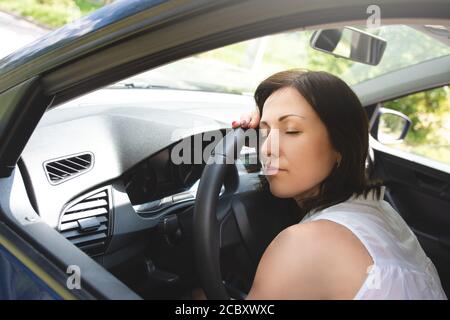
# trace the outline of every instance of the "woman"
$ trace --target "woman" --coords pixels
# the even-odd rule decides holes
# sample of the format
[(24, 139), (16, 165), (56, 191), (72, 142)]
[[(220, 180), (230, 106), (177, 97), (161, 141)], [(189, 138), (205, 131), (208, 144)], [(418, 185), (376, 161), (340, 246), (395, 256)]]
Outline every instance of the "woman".
[(243, 116), (240, 122), (233, 122), (232, 127), (259, 128), (263, 140), (260, 150), (264, 170), (272, 193), (280, 198), (293, 197), (305, 214), (300, 223), (283, 230), (269, 245), (259, 263), (254, 281), (247, 299), (446, 299), (436, 269), (421, 247), (414, 234), (397, 212), (383, 198), (385, 187), (370, 181), (367, 173), (366, 162), (368, 151), (368, 119), (358, 98), (346, 83), (329, 73), (298, 70), (290, 70), (275, 74), (263, 81), (255, 91), (255, 100), (258, 108), (249, 115)]

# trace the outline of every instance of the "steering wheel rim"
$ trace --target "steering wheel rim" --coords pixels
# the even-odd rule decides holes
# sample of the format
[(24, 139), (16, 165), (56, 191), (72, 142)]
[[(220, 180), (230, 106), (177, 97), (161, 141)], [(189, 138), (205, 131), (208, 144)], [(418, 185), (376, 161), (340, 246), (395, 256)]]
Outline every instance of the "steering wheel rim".
[(201, 284), (208, 299), (219, 300), (229, 300), (230, 296), (225, 287), (222, 280), (220, 264), (220, 227), (216, 212), (219, 199), (219, 194), (225, 179), (229, 164), (234, 164), (244, 144), (245, 138), (245, 132), (241, 127), (228, 132), (224, 138), (217, 144), (213, 152), (209, 158), (203, 171), (197, 191), (196, 199), (194, 207), (193, 226), (194, 250), (197, 269), (202, 271), (199, 274)]

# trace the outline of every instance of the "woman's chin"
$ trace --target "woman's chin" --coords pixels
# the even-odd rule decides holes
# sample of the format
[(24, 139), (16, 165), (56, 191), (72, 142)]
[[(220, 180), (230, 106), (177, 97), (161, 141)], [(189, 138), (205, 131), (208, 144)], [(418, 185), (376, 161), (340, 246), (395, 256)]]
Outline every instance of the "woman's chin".
[(297, 198), (300, 196), (305, 196), (309, 195), (311, 196), (317, 193), (313, 193), (310, 189), (299, 188), (297, 189), (291, 188), (287, 188), (285, 184), (280, 183), (280, 181), (269, 180), (269, 182), (270, 192), (275, 196), (279, 198)]
[(270, 190), (273, 195), (279, 198), (290, 198), (294, 196), (289, 190), (285, 190), (284, 188), (280, 188), (271, 184), (270, 185)]

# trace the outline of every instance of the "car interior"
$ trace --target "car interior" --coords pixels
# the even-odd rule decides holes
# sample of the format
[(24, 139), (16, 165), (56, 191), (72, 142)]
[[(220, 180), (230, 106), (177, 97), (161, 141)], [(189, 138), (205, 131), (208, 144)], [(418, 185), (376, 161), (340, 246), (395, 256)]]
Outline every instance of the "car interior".
[[(242, 142), (235, 164), (225, 166), (222, 185), (213, 185), (217, 198), (211, 199), (218, 222), (215, 232), (220, 233), (218, 259), (199, 258), (199, 236), (210, 240), (208, 232), (196, 225), (195, 215), (201, 206), (198, 190), (209, 179), (205, 172), (207, 161), (194, 158), (195, 151), (201, 149), (207, 160), (222, 137), (232, 134), (231, 123), (254, 106), (252, 92), (260, 79), (285, 67), (323, 68), (346, 80), (361, 100), (371, 125), (369, 159), (373, 179), (381, 179), (386, 187), (384, 200), (390, 203), (412, 228), (423, 248), (435, 264), (448, 297), (450, 290), (450, 163), (392, 147), (402, 142), (411, 129), (411, 120), (402, 113), (397, 116), (405, 121), (394, 144), (384, 143), (381, 134), (382, 117), (390, 112), (390, 103), (411, 95), (439, 88), (447, 92), (445, 108), (449, 108), (450, 28), (404, 22), (367, 30), (359, 23), (337, 23), (285, 31), (230, 44), (147, 70), (46, 110), (27, 143), (12, 175), (1, 183), (0, 199), (14, 219), (26, 219), (30, 214), (56, 232), (50, 232), (42, 226), (30, 226), (30, 232), (37, 244), (46, 235), (46, 243), (53, 243), (54, 248), (46, 247), (54, 255), (76, 249), (83, 274), (98, 275), (104, 268), (138, 296), (145, 299), (192, 299), (192, 289), (201, 287), (205, 271), (219, 264), (219, 278), (230, 297), (243, 300), (251, 287), (258, 263), (266, 247), (279, 232), (302, 219), (294, 199), (280, 199), (270, 194), (261, 171), (257, 146)], [(349, 51), (356, 35), (360, 40), (358, 49)], [(172, 160), (176, 154), (190, 161), (177, 163)], [(204, 270), (199, 261), (216, 263)], [(70, 257), (64, 257), (65, 261), (70, 265)], [(411, 43), (411, 39), (425, 40)]]

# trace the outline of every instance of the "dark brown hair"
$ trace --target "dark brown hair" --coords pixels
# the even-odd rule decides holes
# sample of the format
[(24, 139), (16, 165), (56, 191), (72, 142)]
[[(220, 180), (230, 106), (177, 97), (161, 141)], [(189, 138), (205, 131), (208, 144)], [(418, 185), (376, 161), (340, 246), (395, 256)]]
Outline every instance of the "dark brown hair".
[[(297, 90), (308, 102), (313, 108), (327, 129), (330, 141), (334, 148), (341, 154), (342, 158), (339, 166), (336, 165), (328, 177), (320, 184), (320, 191), (318, 195), (304, 200), (301, 208), (304, 214), (311, 210), (320, 210), (346, 200), (354, 194), (367, 196), (370, 190), (374, 189), (378, 198), (380, 198), (382, 181), (371, 180), (373, 162), (368, 157), (369, 142), (368, 121), (367, 115), (358, 98), (351, 88), (341, 79), (327, 72), (319, 72), (300, 69), (293, 69), (274, 74), (260, 83), (255, 92), (254, 98), (262, 116), (265, 100), (274, 92), (285, 87), (291, 87)], [(368, 168), (365, 167), (368, 160)]]

